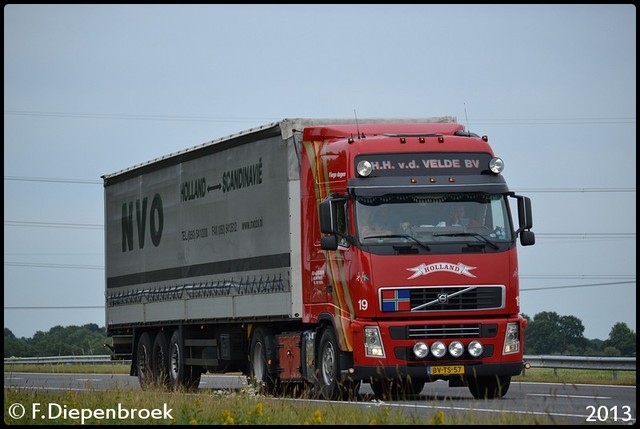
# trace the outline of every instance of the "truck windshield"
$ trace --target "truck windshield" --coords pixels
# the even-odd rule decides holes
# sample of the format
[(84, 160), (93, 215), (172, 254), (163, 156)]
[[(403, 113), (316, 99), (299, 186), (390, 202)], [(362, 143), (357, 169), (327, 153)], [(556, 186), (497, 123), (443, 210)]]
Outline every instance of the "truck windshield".
[(388, 244), (411, 241), (417, 241), (428, 245), (441, 243), (460, 242), (488, 243), (512, 241), (512, 230), (507, 205), (506, 196), (499, 194), (475, 193), (453, 193), (449, 194), (391, 194), (380, 196), (356, 196), (355, 212), (359, 241), (364, 244)]

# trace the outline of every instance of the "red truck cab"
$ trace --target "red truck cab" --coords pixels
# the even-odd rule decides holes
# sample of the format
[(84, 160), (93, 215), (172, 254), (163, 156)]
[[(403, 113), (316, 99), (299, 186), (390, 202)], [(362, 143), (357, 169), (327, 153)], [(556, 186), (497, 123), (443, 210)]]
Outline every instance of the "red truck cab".
[[(300, 179), (301, 193), (302, 242), (303, 322), (313, 325), (326, 323), (333, 332), (316, 339), (319, 372), (325, 396), (336, 396), (343, 387), (368, 382), (377, 395), (402, 390), (418, 394), (426, 383), (444, 378), (452, 386), (467, 386), (475, 397), (501, 397), (507, 392), (511, 377), (521, 373), (523, 362), (522, 340), (525, 321), (520, 315), (517, 248), (517, 237), (523, 246), (534, 245), (530, 199), (511, 193), (501, 173), (504, 164), (494, 154), (486, 138), (468, 132), (458, 123), (393, 124), (379, 123), (355, 127), (338, 125), (311, 127), (304, 129)], [(517, 203), (518, 225), (512, 221), (511, 199)]]

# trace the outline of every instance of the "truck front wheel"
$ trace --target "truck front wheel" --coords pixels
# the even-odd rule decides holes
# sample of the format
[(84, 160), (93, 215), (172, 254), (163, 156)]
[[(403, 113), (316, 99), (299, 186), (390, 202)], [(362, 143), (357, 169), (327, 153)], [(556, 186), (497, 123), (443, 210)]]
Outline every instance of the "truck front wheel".
[(322, 398), (329, 400), (339, 399), (340, 395), (340, 377), (339, 350), (336, 338), (332, 328), (328, 327), (323, 330), (319, 345), (318, 365), (317, 388)]
[(401, 398), (408, 396), (416, 396), (420, 394), (425, 385), (425, 381), (406, 379), (389, 379), (387, 380), (371, 380), (370, 386), (373, 391), (376, 398), (385, 400)]
[(466, 380), (471, 393), (475, 399), (489, 399), (502, 398), (507, 392), (510, 386), (511, 376), (480, 376), (476, 377), (470, 377)]

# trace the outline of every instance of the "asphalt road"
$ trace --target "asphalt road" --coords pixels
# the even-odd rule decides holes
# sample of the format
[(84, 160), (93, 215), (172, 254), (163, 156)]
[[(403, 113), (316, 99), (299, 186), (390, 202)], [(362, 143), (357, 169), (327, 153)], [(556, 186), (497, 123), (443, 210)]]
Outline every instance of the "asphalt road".
[[(420, 395), (402, 399), (384, 402), (384, 406), (397, 407), (404, 411), (428, 415), (437, 409), (450, 413), (462, 413), (472, 411), (479, 413), (496, 413), (532, 415), (538, 415), (556, 424), (636, 424), (636, 386), (580, 385), (550, 383), (512, 382), (508, 393), (504, 398), (491, 400), (475, 400), (466, 388), (450, 388), (446, 382), (437, 381), (426, 385)], [(21, 389), (79, 391), (118, 389), (140, 390), (137, 378), (126, 375), (95, 374), (4, 373), (4, 387)], [(247, 388), (246, 378), (238, 375), (214, 375), (204, 374), (200, 384), (200, 390), (234, 390)], [(346, 405), (372, 407), (383, 403), (374, 399), (368, 384), (363, 384), (356, 400), (342, 402)], [(294, 399), (298, 401), (318, 401), (320, 400)], [(5, 403), (5, 407), (12, 405)]]

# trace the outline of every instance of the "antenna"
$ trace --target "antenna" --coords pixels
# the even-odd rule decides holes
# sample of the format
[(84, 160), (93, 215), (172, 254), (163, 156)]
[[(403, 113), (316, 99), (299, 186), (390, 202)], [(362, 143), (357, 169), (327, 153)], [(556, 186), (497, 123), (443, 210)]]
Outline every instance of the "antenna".
[(463, 103), (464, 107), (465, 119), (467, 127), (467, 133), (470, 133), (470, 130), (468, 120), (466, 108), (466, 103)]
[(360, 139), (360, 135), (358, 121), (356, 111), (354, 108), (354, 115), (356, 124), (357, 134), (359, 139)]

